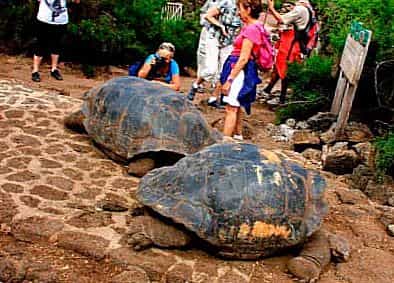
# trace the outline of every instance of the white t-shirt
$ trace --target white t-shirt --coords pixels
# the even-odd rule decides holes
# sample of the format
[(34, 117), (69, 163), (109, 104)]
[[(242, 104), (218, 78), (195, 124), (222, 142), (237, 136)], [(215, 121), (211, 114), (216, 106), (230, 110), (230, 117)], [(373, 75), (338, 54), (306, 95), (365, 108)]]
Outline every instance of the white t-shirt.
[(66, 0), (40, 0), (39, 10), (37, 15), (37, 19), (42, 22), (50, 24), (60, 25), (67, 24), (69, 19), (68, 18), (68, 14), (66, 4)]
[(291, 11), (281, 16), (284, 23), (285, 24), (294, 24), (297, 28), (299, 30), (304, 30), (307, 25), (309, 21), (309, 13), (308, 8), (305, 7), (300, 5), (296, 5)]

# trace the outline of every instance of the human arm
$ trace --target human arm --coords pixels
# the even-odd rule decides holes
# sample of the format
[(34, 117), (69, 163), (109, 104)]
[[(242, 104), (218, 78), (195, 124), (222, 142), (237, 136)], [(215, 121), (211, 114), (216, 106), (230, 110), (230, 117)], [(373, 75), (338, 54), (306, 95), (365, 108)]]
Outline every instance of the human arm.
[(149, 73), (154, 65), (156, 64), (156, 60), (154, 56), (155, 55), (149, 55), (146, 59), (143, 65), (138, 72), (138, 77), (147, 79), (146, 78), (148, 77)]
[(207, 12), (204, 17), (207, 21), (216, 26), (219, 28), (224, 36), (228, 36), (228, 34), (225, 28), (225, 26), (216, 18), (220, 15), (220, 11), (218, 7), (211, 7)]
[(270, 11), (275, 18), (279, 23), (283, 23), (283, 20), (280, 14), (276, 10), (274, 6), (274, 0), (267, 0), (268, 2), (268, 7)]
[(161, 81), (154, 81), (164, 86), (166, 86), (176, 91), (179, 91), (180, 87), (180, 75), (178, 74), (176, 75), (172, 75), (172, 78), (170, 83), (165, 82)]
[(240, 55), (238, 60), (235, 65), (232, 69), (229, 75), (227, 80), (222, 87), (222, 91), (224, 95), (228, 94), (231, 87), (232, 82), (243, 69), (249, 60), (251, 56), (253, 47), (253, 43), (250, 39), (246, 38), (244, 38), (242, 42), (242, 45)]

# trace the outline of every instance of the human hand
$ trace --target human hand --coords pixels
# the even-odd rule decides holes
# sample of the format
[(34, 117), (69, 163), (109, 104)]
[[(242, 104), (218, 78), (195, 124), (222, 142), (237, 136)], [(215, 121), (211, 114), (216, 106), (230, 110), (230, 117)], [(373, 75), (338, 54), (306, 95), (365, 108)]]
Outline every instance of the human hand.
[(222, 89), (222, 93), (225, 97), (226, 96), (228, 95), (231, 88), (231, 82), (227, 81), (226, 81), (224, 85), (223, 84), (221, 91)]
[(271, 9), (275, 8), (274, 7), (274, 0), (267, 0), (268, 4), (267, 2), (268, 6), (268, 8)]
[(73, 0), (71, 1), (77, 4), (81, 3), (80, 2), (80, 0)]
[(222, 25), (220, 26), (221, 32), (224, 36), (228, 36), (228, 34), (224, 25)]

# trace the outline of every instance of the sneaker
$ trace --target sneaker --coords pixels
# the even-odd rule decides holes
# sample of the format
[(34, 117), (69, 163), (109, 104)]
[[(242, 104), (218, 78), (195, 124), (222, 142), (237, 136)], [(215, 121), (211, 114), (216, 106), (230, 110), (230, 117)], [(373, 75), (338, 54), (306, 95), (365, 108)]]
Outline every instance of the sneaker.
[(233, 139), (237, 141), (243, 141), (244, 140), (242, 135), (233, 135)]
[(198, 90), (198, 86), (197, 86), (193, 83), (191, 88), (187, 96), (187, 98), (191, 101), (193, 101), (196, 93)]
[(220, 109), (224, 109), (224, 105), (218, 102), (216, 98), (217, 97), (210, 97), (208, 100), (208, 106), (214, 107)]
[(52, 71), (51, 70), (50, 75), (57, 80), (63, 80), (63, 78), (60, 73), (58, 69), (56, 69)]
[(32, 75), (32, 81), (36, 82), (40, 82), (41, 81), (39, 72), (33, 72)]

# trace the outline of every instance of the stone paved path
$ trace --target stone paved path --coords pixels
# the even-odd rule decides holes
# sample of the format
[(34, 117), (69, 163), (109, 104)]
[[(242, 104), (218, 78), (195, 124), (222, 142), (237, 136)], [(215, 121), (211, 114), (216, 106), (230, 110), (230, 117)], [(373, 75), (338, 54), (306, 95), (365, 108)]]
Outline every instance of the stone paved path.
[[(220, 261), (200, 251), (189, 253), (178, 251), (165, 251), (154, 249), (139, 253), (135, 253), (126, 246), (124, 238), (127, 224), (131, 218), (130, 211), (136, 204), (133, 194), (140, 180), (127, 175), (124, 168), (110, 160), (94, 147), (87, 136), (74, 133), (64, 128), (62, 122), (65, 115), (79, 108), (82, 101), (68, 97), (29, 89), (13, 81), (3, 80), (0, 83), (0, 221), (3, 229), (10, 229), (12, 235), (18, 240), (30, 242), (48, 242), (62, 248), (69, 249), (98, 260), (108, 257), (116, 262), (137, 267), (132, 272), (146, 274), (152, 281), (160, 281), (164, 277), (179, 277), (196, 282), (249, 282), (257, 265), (253, 263), (241, 263)], [(110, 205), (117, 208), (118, 212), (109, 212), (105, 209)], [(282, 279), (286, 280), (287, 276), (282, 274)]]
[[(139, 179), (128, 176), (122, 166), (110, 160), (95, 148), (88, 137), (66, 130), (63, 126), (63, 117), (80, 107), (81, 100), (42, 91), (34, 91), (13, 80), (0, 80), (0, 233), (10, 235), (16, 239), (32, 245), (19, 249), (26, 251), (42, 244), (78, 253), (98, 262), (110, 262), (120, 267), (118, 273), (109, 279), (103, 277), (101, 282), (286, 282), (293, 281), (285, 271), (285, 264), (290, 255), (256, 261), (223, 261), (197, 248), (188, 251), (151, 249), (137, 253), (127, 247), (125, 237), (128, 222), (132, 219), (131, 212), (138, 204), (132, 195), (138, 186)], [(325, 225), (337, 232), (348, 237), (355, 251), (348, 263), (333, 264), (323, 276), (321, 282), (390, 282), (394, 275), (394, 240), (388, 237), (378, 219), (382, 215), (362, 196), (350, 192), (344, 187), (331, 183), (329, 194), (331, 210)], [(3, 250), (0, 254), (0, 277), (5, 269)], [(91, 282), (75, 275), (73, 280), (63, 282)], [(51, 280), (47, 282), (60, 282), (61, 280)]]

